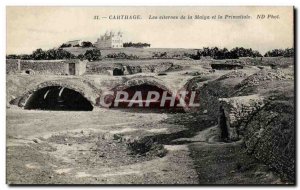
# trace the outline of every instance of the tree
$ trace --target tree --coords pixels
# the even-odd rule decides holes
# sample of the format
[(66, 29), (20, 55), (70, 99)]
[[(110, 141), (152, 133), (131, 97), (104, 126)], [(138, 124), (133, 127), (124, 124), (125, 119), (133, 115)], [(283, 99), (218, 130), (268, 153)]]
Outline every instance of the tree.
[(101, 56), (101, 53), (99, 49), (94, 49), (90, 50), (87, 50), (84, 55), (85, 58), (89, 61), (93, 61), (100, 60)]
[(33, 55), (24, 54), (20, 56), (20, 59), (25, 60), (29, 60), (33, 59), (32, 56)]
[(86, 57), (82, 54), (79, 54), (77, 57), (78, 59), (82, 60)]
[(36, 50), (31, 54), (30, 55), (24, 54), (16, 57), (15, 55), (8, 55), (7, 58), (16, 58), (26, 60), (48, 60), (65, 59), (72, 59), (76, 58), (76, 56), (69, 52), (61, 48), (57, 49), (50, 49), (46, 51), (43, 50), (39, 48), (39, 49)]
[(264, 56), (267, 57), (278, 57), (282, 56), (287, 57), (293, 57), (294, 55), (294, 48), (288, 48), (284, 50), (282, 49), (274, 49), (267, 52), (266, 52)]
[(90, 47), (94, 47), (92, 43), (88, 41), (83, 41), (81, 44), (82, 47), (85, 48)]
[(57, 51), (55, 49), (51, 49), (47, 51), (46, 52), (46, 57), (47, 55), (46, 59), (49, 60), (53, 60), (57, 58)]
[(8, 56), (7, 54), (6, 59), (20, 59), (20, 56), (19, 55), (11, 54), (9, 55)]
[(57, 49), (55, 53), (56, 53), (56, 59), (73, 59), (77, 57), (71, 53), (67, 51), (62, 49)]
[(139, 42), (138, 43), (126, 42), (127, 43), (123, 43), (123, 47), (132, 47), (139, 48), (150, 47), (151, 45), (147, 43), (143, 43)]
[(46, 53), (40, 48), (36, 50), (32, 53), (32, 58), (35, 60), (45, 60), (46, 58)]
[(71, 44), (67, 44), (63, 43), (60, 47), (61, 48), (71, 47), (72, 45)]
[(210, 47), (205, 47), (203, 48), (198, 50), (196, 54), (190, 54), (189, 57), (196, 60), (201, 59), (201, 57), (205, 57), (208, 56), (213, 58), (214, 59), (237, 59), (240, 57), (262, 57), (262, 56), (258, 51), (241, 47), (237, 47), (230, 50), (230, 51), (226, 48), (221, 49), (217, 47), (209, 48)]
[(284, 55), (282, 56), (287, 57), (294, 57), (294, 48), (287, 48), (286, 50), (285, 48)]

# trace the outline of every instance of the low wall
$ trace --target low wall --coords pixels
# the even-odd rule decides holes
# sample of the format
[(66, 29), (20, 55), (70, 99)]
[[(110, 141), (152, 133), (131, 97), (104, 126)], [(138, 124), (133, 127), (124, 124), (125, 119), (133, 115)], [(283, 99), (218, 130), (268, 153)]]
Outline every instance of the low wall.
[(66, 75), (68, 74), (67, 68), (68, 70), (68, 68), (64, 62), (60, 60), (56, 61), (58, 60), (51, 61), (53, 60), (46, 61), (42, 60), (44, 61), (22, 60), (21, 63), (20, 67), (21, 71), (32, 70), (36, 73), (34, 74), (51, 74)]
[[(232, 141), (238, 140), (242, 138), (244, 134), (245, 126), (250, 116), (264, 105), (264, 99), (261, 97), (257, 95), (251, 95), (249, 96), (243, 96), (228, 98), (221, 98), (219, 99), (220, 109), (220, 115), (224, 114), (226, 122), (226, 123), (222, 124), (223, 126), (219, 126), (223, 129), (221, 130), (227, 130), (228, 137), (227, 138)], [(221, 125), (221, 121), (222, 117), (219, 117), (219, 125)]]
[(19, 72), (20, 69), (19, 66), (20, 65), (19, 60), (15, 59), (7, 59), (6, 62), (6, 73), (8, 74), (12, 73), (16, 73)]
[(76, 59), (72, 60), (23, 60), (11, 59), (7, 59), (6, 62), (6, 73), (25, 73), (44, 74), (65, 75), (69, 75), (70, 73), (69, 67), (69, 63), (74, 63), (75, 65), (75, 75), (81, 75), (85, 73), (86, 71), (86, 61), (81, 61)]
[[(76, 65), (75, 68), (75, 75), (83, 75), (86, 71), (87, 60), (80, 61), (78, 60), (74, 60)], [(67, 61), (66, 63), (68, 63)]]
[(134, 65), (118, 63), (114, 63), (109, 66), (107, 65), (100, 65), (102, 64), (96, 65), (91, 65), (93, 64), (88, 65), (87, 69), (87, 73), (90, 74), (108, 74), (115, 69), (121, 69), (123, 73), (123, 75), (129, 75), (139, 73), (158, 73), (165, 72), (172, 68), (173, 67), (173, 63), (169, 62), (161, 62), (163, 63), (152, 64), (148, 64), (142, 65), (144, 64), (138, 65)]

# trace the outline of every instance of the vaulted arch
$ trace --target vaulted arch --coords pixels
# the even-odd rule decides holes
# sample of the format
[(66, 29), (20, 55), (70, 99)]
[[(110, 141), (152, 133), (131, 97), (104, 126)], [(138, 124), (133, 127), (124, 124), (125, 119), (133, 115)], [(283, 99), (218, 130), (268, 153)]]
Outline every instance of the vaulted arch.
[[(32, 87), (27, 88), (29, 89), (25, 93), (15, 100), (14, 99), (14, 104), (16, 104), (20, 107), (24, 107), (26, 109), (45, 109), (56, 110), (60, 106), (62, 106), (62, 110), (86, 110), (82, 104), (80, 107), (80, 102), (90, 106), (88, 110), (92, 110), (91, 106), (96, 106), (96, 99), (100, 96), (100, 91), (91, 84), (82, 80), (73, 79), (71, 80), (53, 80), (44, 82)], [(78, 104), (77, 106), (75, 105), (71, 106), (70, 104)], [(65, 103), (67, 105), (62, 105)]]

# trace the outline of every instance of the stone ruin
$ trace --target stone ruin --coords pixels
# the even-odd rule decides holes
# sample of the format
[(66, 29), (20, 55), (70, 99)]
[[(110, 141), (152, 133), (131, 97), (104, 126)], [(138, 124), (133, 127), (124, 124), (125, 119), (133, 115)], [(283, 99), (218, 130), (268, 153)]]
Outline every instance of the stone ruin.
[(108, 65), (106, 64), (97, 65), (92, 64), (88, 65), (86, 73), (89, 74), (105, 74), (113, 76), (132, 75), (132, 74), (143, 73), (160, 73), (168, 71), (174, 69), (178, 69), (178, 66), (170, 62), (161, 62), (163, 63), (151, 64), (141, 64), (135, 65), (123, 63), (113, 63)]
[(120, 63), (114, 63), (106, 65), (102, 64), (99, 65), (91, 63), (87, 64), (86, 60), (83, 61), (78, 59), (64, 60), (30, 60), (10, 59), (6, 59), (6, 74), (12, 74), (21, 73), (31, 75), (77, 75), (79, 76), (85, 74), (104, 74), (113, 76), (117, 76), (130, 75), (140, 73), (162, 73), (174, 69), (176, 70), (179, 67), (170, 62), (165, 62), (154, 64), (143, 64), (135, 65)]
[(49, 74), (54, 75), (83, 75), (86, 71), (86, 67), (87, 61), (82, 61), (77, 59), (65, 60), (25, 60), (11, 59), (7, 59), (6, 62), (6, 72), (7, 74), (16, 73), (21, 73), (34, 75), (35, 74), (41, 74), (45, 75)]
[[(200, 113), (205, 113), (210, 117), (217, 120), (221, 139), (226, 142), (234, 142), (236, 141), (243, 142), (249, 154), (278, 172), (285, 179), (294, 180), (295, 172), (295, 142), (294, 138), (295, 130), (294, 106), (291, 99), (292, 95), (284, 96), (285, 92), (276, 89), (284, 89), (282, 85), (288, 84), (288, 82), (292, 82), (293, 78), (292, 74), (287, 74), (280, 70), (266, 70), (264, 69), (250, 75), (239, 70), (233, 71), (219, 77), (204, 81), (205, 77), (197, 77), (191, 80), (187, 83), (186, 88), (191, 89), (197, 89), (200, 94)], [(273, 96), (280, 92), (284, 93), (278, 95), (279, 99)]]
[(245, 125), (247, 122), (250, 116), (261, 108), (264, 104), (264, 98), (257, 95), (251, 95), (249, 96), (243, 96), (228, 98), (220, 98), (219, 101), (220, 105), (220, 109), (219, 124), (223, 134), (225, 134), (226, 135), (222, 137), (231, 141), (233, 141), (239, 140), (243, 137)]
[[(293, 179), (294, 173), (294, 142), (293, 135), (295, 131), (294, 126), (294, 118), (290, 117), (294, 115), (294, 110), (292, 106), (272, 101), (267, 98), (257, 94), (248, 94), (243, 91), (251, 87), (259, 86), (263, 81), (286, 80), (292, 80), (293, 76), (288, 76), (278, 70), (270, 72), (264, 69), (250, 76), (241, 71), (237, 70), (228, 73), (218, 78), (207, 81), (202, 77), (191, 77), (180, 85), (172, 84), (175, 88), (164, 87), (163, 84), (167, 81), (160, 81), (154, 78), (140, 78), (140, 76), (130, 78), (120, 77), (120, 81), (114, 80), (106, 88), (114, 90), (118, 88), (123, 89), (133, 86), (145, 85), (158, 87), (170, 91), (182, 88), (189, 90), (199, 90), (203, 110), (199, 113), (211, 114), (217, 117), (222, 138), (227, 141), (236, 141), (243, 140), (248, 152), (278, 171), (289, 179)], [(173, 67), (173, 63), (163, 63), (160, 65), (134, 65), (118, 64), (108, 67), (97, 68), (92, 66), (86, 67), (84, 63), (72, 60), (66, 61), (31, 61), (9, 60), (7, 63), (7, 73), (17, 73), (29, 71), (29, 74), (41, 74), (70, 75), (78, 75), (96, 73), (104, 71), (112, 74), (110, 75), (128, 75), (142, 72), (157, 73), (167, 71)], [(92, 106), (97, 106), (97, 99), (101, 93), (99, 93), (100, 87), (97, 87), (86, 81), (77, 81), (66, 81), (68, 80), (56, 81), (47, 81), (33, 88), (13, 101), (21, 107), (26, 107), (26, 103), (31, 95), (40, 90), (50, 86), (67, 88), (78, 92), (90, 102)], [(75, 69), (71, 71), (69, 67), (71, 63), (75, 63)], [(224, 69), (236, 69), (236, 67), (230, 67), (225, 66)], [(224, 67), (218, 63), (220, 69)], [(101, 88), (107, 83), (103, 82)]]
[(241, 96), (229, 98), (219, 98), (220, 105), (219, 120), (218, 122), (221, 133), (221, 137), (227, 141), (237, 141), (242, 140), (245, 144), (247, 152), (277, 171), (284, 179), (295, 180), (295, 141), (294, 137), (295, 131), (295, 122), (293, 105), (287, 104), (281, 101), (274, 101), (258, 95), (251, 95), (247, 96)]

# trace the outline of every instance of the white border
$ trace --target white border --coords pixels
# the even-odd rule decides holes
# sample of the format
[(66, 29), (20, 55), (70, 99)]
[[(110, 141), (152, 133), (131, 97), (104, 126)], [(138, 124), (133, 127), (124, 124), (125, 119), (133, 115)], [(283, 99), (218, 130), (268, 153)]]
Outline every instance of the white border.
[[(5, 183), (5, 153), (6, 149), (5, 144), (5, 138), (6, 134), (5, 125), (6, 111), (5, 113), (6, 105), (6, 100), (5, 95), (6, 89), (5, 66), (6, 44), (6, 21), (6, 6), (36, 6), (40, 5), (45, 6), (111, 6), (197, 6), (240, 6), (245, 5), (276, 6), (288, 6), (294, 5), (298, 10), (299, 15), (300, 0), (268, 0), (264, 1), (260, 0), (242, 0), (236, 1), (212, 0), (208, 0), (203, 2), (195, 0), (143, 0), (145, 1), (137, 0), (108, 0), (104, 2), (100, 2), (96, 0), (83, 0), (79, 1), (71, 0), (64, 1), (58, 0), (40, 0), (42, 1), (34, 0), (2, 0), (0, 3), (0, 28), (2, 42), (0, 45), (1, 58), (0, 69), (1, 72), (0, 77), (1, 82), (0, 83), (0, 120), (1, 124), (0, 139), (1, 139), (0, 144), (0, 190), (8, 189), (13, 187), (8, 187)], [(249, 187), (254, 188), (259, 190), (266, 188), (275, 188), (273, 187), (256, 187)], [(40, 188), (45, 189), (50, 187), (45, 186), (43, 187), (21, 187), (24, 188)], [(75, 187), (54, 187), (58, 189), (73, 188)], [(218, 189), (222, 189), (225, 187), (213, 187), (209, 187), (209, 188)], [(159, 190), (166, 187), (150, 187)], [(298, 166), (297, 168), (297, 182), (299, 182)], [(297, 167), (299, 164), (299, 156), (297, 153)], [(297, 129), (297, 137), (300, 138), (299, 133), (300, 129)], [(116, 189), (121, 187), (109, 187), (109, 189)], [(108, 189), (108, 187), (96, 187), (103, 189)], [(79, 187), (84, 189), (91, 188), (89, 187)], [(299, 66), (297, 66), (297, 73), (299, 73)], [(240, 188), (231, 186), (226, 188)], [(299, 27), (299, 21), (297, 18), (297, 24)], [(202, 186), (201, 186), (197, 188), (208, 188)], [(299, 51), (297, 48), (297, 55), (299, 55)], [(299, 83), (299, 80), (297, 80), (297, 88)], [(299, 111), (297, 114), (297, 118), (299, 118)], [(179, 187), (183, 189), (188, 187)], [(299, 145), (297, 142), (297, 148)], [(173, 187), (167, 187), (169, 188), (175, 188)], [(286, 188), (291, 188), (289, 187), (283, 187)]]

